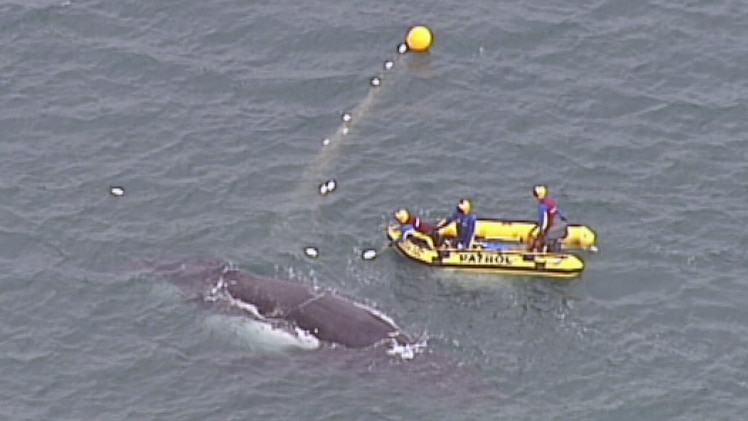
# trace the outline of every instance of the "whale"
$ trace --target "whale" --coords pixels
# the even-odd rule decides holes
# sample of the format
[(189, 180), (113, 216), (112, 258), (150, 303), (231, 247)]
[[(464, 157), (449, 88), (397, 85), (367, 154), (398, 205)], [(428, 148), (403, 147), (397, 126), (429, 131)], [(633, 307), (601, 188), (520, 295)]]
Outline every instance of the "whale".
[[(242, 271), (225, 261), (199, 258), (165, 261), (139, 260), (138, 276), (155, 277), (169, 282), (189, 296), (188, 301), (218, 312), (253, 318), (288, 332), (300, 330), (329, 346), (331, 352), (295, 353), (295, 367), (317, 373), (321, 366), (325, 374), (331, 368), (351, 373), (386, 389), (397, 388), (403, 396), (417, 400), (432, 399), (435, 406), (472, 408), (476, 405), (495, 405), (498, 399), (505, 399), (494, 385), (486, 383), (478, 373), (472, 373), (459, 361), (427, 348), (423, 339), (414, 340), (385, 314), (356, 300), (328, 289), (309, 286), (300, 282)], [(247, 363), (270, 370), (287, 364), (285, 359), (266, 358), (266, 354), (249, 355), (243, 353), (235, 358), (211, 358), (212, 362), (234, 369), (246, 367)]]
[(377, 310), (330, 290), (312, 287), (293, 281), (244, 272), (222, 261), (200, 259), (158, 264), (154, 269), (157, 275), (185, 290), (201, 294), (204, 302), (220, 301), (215, 297), (222, 297), (248, 316), (293, 331), (300, 331), (330, 345), (358, 349), (387, 344), (394, 346), (415, 346), (416, 342), (406, 334), (389, 318)]

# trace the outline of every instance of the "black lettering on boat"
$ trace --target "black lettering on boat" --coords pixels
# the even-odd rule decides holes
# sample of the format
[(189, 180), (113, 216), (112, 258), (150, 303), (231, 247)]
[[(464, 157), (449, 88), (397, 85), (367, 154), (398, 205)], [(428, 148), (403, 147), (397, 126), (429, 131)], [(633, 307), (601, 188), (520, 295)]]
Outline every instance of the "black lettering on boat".
[(474, 253), (465, 252), (457, 254), (460, 263), (474, 264), (479, 265), (507, 265), (511, 264), (511, 259), (509, 255), (498, 253), (486, 253), (478, 252)]

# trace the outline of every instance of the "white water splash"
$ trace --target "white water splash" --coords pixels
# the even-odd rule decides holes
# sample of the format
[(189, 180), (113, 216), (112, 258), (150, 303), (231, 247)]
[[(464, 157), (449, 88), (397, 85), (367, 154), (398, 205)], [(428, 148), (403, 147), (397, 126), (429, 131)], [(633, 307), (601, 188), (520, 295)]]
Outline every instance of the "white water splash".
[(320, 343), (314, 336), (302, 331), (290, 331), (278, 328), (269, 323), (251, 318), (220, 315), (211, 315), (205, 321), (210, 330), (218, 331), (222, 336), (228, 335), (229, 339), (241, 346), (264, 352), (275, 353), (282, 352), (286, 350), (315, 350), (320, 347)]
[(314, 335), (299, 328), (288, 325), (273, 323), (260, 314), (256, 306), (234, 298), (227, 291), (225, 282), (221, 277), (205, 297), (205, 301), (216, 301), (221, 300), (248, 313), (251, 317), (238, 317), (215, 316), (211, 321), (211, 325), (233, 332), (235, 337), (240, 339), (240, 342), (254, 348), (258, 348), (267, 351), (282, 351), (286, 349), (317, 350), (320, 346), (320, 342)]
[(391, 356), (396, 356), (403, 360), (410, 360), (414, 359), (416, 355), (422, 353), (427, 346), (427, 339), (423, 340), (413, 344), (408, 344), (402, 345), (393, 340), (391, 342), (390, 348), (387, 349), (386, 353)]

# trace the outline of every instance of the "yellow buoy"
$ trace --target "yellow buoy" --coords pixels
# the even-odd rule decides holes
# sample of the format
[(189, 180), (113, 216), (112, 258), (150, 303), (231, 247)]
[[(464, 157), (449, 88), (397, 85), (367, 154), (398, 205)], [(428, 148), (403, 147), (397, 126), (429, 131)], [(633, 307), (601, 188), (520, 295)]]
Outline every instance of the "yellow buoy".
[(429, 50), (433, 42), (433, 33), (427, 26), (413, 26), (408, 32), (406, 39), (406, 44), (411, 51), (420, 52), (424, 52)]

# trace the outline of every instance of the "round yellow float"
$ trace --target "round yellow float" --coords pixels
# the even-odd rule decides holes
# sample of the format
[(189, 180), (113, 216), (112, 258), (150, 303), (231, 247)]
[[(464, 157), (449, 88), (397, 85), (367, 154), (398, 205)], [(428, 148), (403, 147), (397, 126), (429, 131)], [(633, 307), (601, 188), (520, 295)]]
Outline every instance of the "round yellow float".
[(433, 43), (434, 36), (431, 30), (425, 26), (418, 25), (411, 28), (406, 37), (406, 43), (409, 49), (410, 50), (416, 52), (423, 52), (428, 51)]

